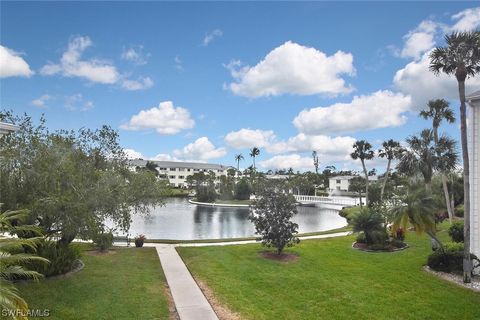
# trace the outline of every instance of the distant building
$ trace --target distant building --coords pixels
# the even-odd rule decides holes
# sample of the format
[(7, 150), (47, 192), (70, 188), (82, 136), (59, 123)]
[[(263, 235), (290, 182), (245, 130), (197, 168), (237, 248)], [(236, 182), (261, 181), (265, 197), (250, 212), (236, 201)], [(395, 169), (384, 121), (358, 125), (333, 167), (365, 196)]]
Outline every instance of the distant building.
[(12, 124), (1, 122), (0, 123), (0, 137), (6, 134), (17, 131), (20, 128), (17, 126)]
[(158, 167), (157, 168), (161, 178), (167, 179), (172, 186), (177, 187), (187, 187), (186, 178), (196, 173), (201, 172), (208, 173), (209, 171), (213, 171), (217, 177), (224, 175), (227, 175), (227, 170), (234, 167), (217, 164), (173, 161), (163, 161), (145, 160), (136, 159), (134, 160), (129, 160), (129, 167), (131, 171), (136, 170), (137, 167), (145, 167), (147, 162), (148, 161), (155, 163)]
[[(329, 190), (330, 192), (337, 191), (343, 191), (345, 192), (349, 191), (350, 181), (351, 179), (357, 177), (355, 176), (336, 176), (334, 177), (330, 177), (329, 180)], [(368, 179), (370, 181), (377, 181), (379, 177), (375, 176), (369, 176)]]

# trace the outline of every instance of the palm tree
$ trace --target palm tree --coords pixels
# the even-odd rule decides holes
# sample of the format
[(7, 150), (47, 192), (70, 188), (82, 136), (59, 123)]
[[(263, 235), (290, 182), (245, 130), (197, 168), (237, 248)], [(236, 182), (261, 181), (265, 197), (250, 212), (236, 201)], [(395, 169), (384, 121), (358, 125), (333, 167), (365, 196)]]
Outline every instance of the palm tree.
[(397, 166), (399, 171), (408, 175), (413, 176), (420, 172), (424, 178), (425, 188), (428, 194), (431, 194), (431, 184), (434, 171), (436, 170), (440, 171), (451, 170), (455, 167), (457, 159), (457, 155), (455, 151), (455, 141), (445, 136), (440, 137), (438, 142), (435, 146), (432, 130), (424, 129), (419, 136), (412, 136), (406, 139), (409, 149), (404, 151)]
[(368, 173), (365, 164), (365, 160), (371, 160), (374, 156), (374, 151), (372, 151), (372, 145), (364, 140), (359, 140), (353, 145), (354, 151), (351, 155), (351, 158), (355, 160), (358, 159), (361, 161), (365, 178), (366, 188), (366, 192), (365, 197), (366, 207), (369, 203), (369, 188)]
[(455, 32), (445, 37), (447, 47), (436, 47), (430, 54), (430, 70), (437, 75), (442, 72), (448, 75), (455, 75), (458, 85), (460, 102), (461, 134), (461, 140), (463, 161), (464, 183), (464, 234), (465, 238), (464, 247), (464, 283), (471, 283), (471, 272), (473, 268), (470, 256), (470, 196), (469, 173), (469, 162), (467, 140), (467, 135), (465, 91), (465, 80), (469, 77), (473, 77), (480, 72), (480, 31), (473, 31), (471, 32)]
[(244, 159), (243, 155), (241, 154), (236, 154), (235, 156), (235, 160), (237, 163), (237, 171), (239, 171), (239, 162)]
[(378, 151), (379, 157), (383, 158), (387, 158), (387, 166), (382, 185), (381, 190), (380, 201), (383, 201), (383, 197), (385, 188), (390, 172), (390, 168), (392, 160), (397, 159), (400, 157), (403, 150), (399, 142), (392, 139), (383, 142), (382, 145), (383, 148)]
[(250, 155), (253, 159), (253, 168), (255, 172), (256, 170), (255, 161), (256, 155), (257, 157), (260, 153), (260, 149), (256, 147), (253, 147), (250, 151)]
[[(427, 104), (428, 109), (424, 110), (420, 112), (420, 116), (426, 119), (432, 119), (432, 127), (434, 139), (435, 144), (438, 145), (439, 140), (438, 135), (438, 129), (443, 119), (449, 123), (455, 122), (455, 118), (454, 114), (447, 101), (443, 99), (437, 99), (435, 100), (430, 100)], [(445, 201), (450, 223), (452, 223), (453, 213), (453, 209), (451, 205), (450, 200), (445, 172), (441, 172), (441, 177), (444, 194)]]
[(313, 161), (315, 169), (316, 174), (318, 175), (319, 159), (316, 151), (313, 151), (312, 153)]
[(436, 236), (435, 211), (434, 201), (429, 194), (425, 190), (421, 188), (417, 190), (410, 188), (410, 190), (407, 189), (406, 194), (402, 196), (399, 202), (389, 210), (393, 220), (392, 227), (394, 234), (398, 228), (406, 229), (408, 223), (415, 227), (415, 230), (419, 233), (426, 233), (439, 244), (442, 251), (443, 251), (443, 246)]
[[(28, 310), (28, 306), (24, 299), (19, 295), (19, 291), (15, 287), (9, 280), (30, 278), (36, 280), (44, 276), (36, 271), (31, 271), (24, 268), (24, 265), (36, 261), (48, 263), (47, 259), (30, 254), (21, 253), (25, 247), (33, 251), (35, 250), (41, 237), (36, 237), (27, 239), (19, 238), (0, 238), (0, 308), (3, 310), (20, 310), (25, 314)], [(14, 233), (24, 231), (32, 232), (38, 234), (38, 228), (31, 226), (12, 226), (12, 222), (22, 220), (27, 216), (28, 212), (24, 210), (20, 211), (8, 211), (0, 214), (0, 233)]]

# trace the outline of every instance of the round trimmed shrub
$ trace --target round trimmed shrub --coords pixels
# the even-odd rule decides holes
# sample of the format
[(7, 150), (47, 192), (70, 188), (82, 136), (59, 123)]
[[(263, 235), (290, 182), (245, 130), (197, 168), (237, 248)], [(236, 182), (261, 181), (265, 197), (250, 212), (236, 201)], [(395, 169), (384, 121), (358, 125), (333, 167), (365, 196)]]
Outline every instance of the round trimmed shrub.
[(455, 221), (450, 226), (448, 230), (449, 235), (454, 242), (464, 242), (464, 223), (461, 221)]

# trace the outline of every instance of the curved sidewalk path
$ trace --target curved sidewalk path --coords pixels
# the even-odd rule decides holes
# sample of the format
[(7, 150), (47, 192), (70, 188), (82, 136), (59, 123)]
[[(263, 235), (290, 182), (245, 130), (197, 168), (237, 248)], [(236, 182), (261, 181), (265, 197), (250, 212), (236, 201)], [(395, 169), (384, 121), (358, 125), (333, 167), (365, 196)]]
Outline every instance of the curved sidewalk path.
[[(212, 307), (195, 281), (181, 258), (175, 248), (176, 246), (187, 247), (220, 246), (249, 244), (258, 242), (254, 240), (243, 241), (210, 243), (161, 244), (149, 243), (145, 243), (145, 246), (151, 247), (155, 247), (158, 255), (179, 316), (181, 320), (219, 320)], [(350, 231), (330, 234), (300, 237), (300, 240), (329, 238), (349, 235)]]

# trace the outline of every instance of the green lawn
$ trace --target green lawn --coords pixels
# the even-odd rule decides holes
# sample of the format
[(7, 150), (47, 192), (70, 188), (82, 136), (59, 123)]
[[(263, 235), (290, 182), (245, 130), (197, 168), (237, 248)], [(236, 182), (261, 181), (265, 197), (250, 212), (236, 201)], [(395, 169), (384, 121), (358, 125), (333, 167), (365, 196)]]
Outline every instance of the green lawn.
[[(407, 240), (410, 246), (408, 250), (392, 253), (367, 253), (351, 249), (354, 236), (330, 239), (305, 241), (288, 251), (297, 253), (300, 257), (298, 261), (288, 264), (266, 260), (258, 256), (260, 245), (190, 248), (181, 246), (178, 250), (194, 276), (206, 282), (215, 293), (219, 301), (229, 307), (232, 311), (240, 313), (245, 319), (480, 319), (480, 293), (475, 293), (435, 277), (423, 271), (422, 267), (430, 250), (428, 238), (409, 232)], [(446, 238), (446, 232), (442, 232), (441, 237)]]
[(50, 309), (50, 319), (154, 319), (169, 319), (169, 313), (165, 291), (165, 280), (155, 248), (116, 248), (114, 254), (95, 256), (84, 254), (82, 258), (86, 267), (81, 271), (67, 278), (61, 279), (44, 280), (37, 283), (25, 283), (17, 285), (30, 308), (43, 310)]

